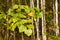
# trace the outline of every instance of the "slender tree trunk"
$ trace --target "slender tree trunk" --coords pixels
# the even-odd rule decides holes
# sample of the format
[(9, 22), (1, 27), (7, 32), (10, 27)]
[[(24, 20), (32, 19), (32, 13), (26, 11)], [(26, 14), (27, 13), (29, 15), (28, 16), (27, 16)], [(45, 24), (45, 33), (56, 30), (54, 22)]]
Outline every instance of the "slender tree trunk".
[[(53, 10), (54, 18), (53, 23), (54, 21), (54, 27), (57, 27), (55, 26), (56, 22), (56, 18), (55, 7), (55, 0), (53, 0)], [(52, 30), (55, 31), (57, 29)]]
[(14, 4), (14, 0), (12, 0), (12, 7)]
[(42, 39), (45, 40), (46, 40), (46, 33), (45, 35), (46, 31), (46, 26), (45, 15), (45, 0), (41, 0), (41, 10), (43, 14), (42, 21)]
[(37, 8), (39, 8), (39, 0), (37, 0)]
[(16, 36), (15, 38), (15, 29), (14, 31), (14, 40), (15, 40)]
[[(33, 8), (34, 8), (34, 0), (30, 0), (30, 7)], [(35, 40), (35, 33), (33, 28), (33, 37), (32, 35), (33, 39), (31, 40)], [(33, 21), (33, 17), (32, 20)], [(33, 26), (33, 22), (32, 23)]]
[(58, 20), (58, 0), (55, 0), (55, 4), (56, 10), (56, 36), (58, 36), (59, 32)]
[(22, 32), (22, 40), (24, 40), (24, 37)]
[(25, 0), (25, 5), (27, 5), (27, 0)]
[(35, 21), (36, 28), (37, 32), (37, 40), (40, 40), (39, 33), (38, 22), (37, 21), (39, 20)]
[[(12, 6), (15, 4), (14, 1), (15, 0), (12, 0)], [(15, 29), (14, 31), (14, 40), (15, 40)]]
[(30, 7), (32, 7), (33, 9), (34, 5), (34, 0), (30, 0)]
[[(9, 40), (9, 30), (7, 29), (7, 40)], [(6, 12), (8, 10), (9, 6), (9, 0), (7, 0), (7, 7)], [(7, 26), (8, 27), (10, 27), (9, 26), (8, 19), (8, 14), (6, 18), (7, 24)]]
[(53, 8), (54, 20), (54, 27), (55, 25), (55, 5), (54, 0), (53, 1)]
[(20, 0), (18, 0), (18, 4), (20, 4)]
[[(37, 40), (40, 40), (39, 31), (39, 20), (38, 18), (36, 22), (35, 22), (37, 33)], [(39, 8), (39, 0), (37, 0), (37, 8)]]

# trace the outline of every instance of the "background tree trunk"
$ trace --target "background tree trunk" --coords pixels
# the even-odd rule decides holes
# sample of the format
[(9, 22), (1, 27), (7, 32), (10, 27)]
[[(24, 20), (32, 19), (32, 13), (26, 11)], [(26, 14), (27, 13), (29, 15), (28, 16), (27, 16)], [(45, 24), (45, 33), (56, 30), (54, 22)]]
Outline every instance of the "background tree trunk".
[[(33, 8), (34, 8), (34, 0), (30, 0), (30, 7)], [(35, 40), (35, 32), (33, 28), (33, 33), (32, 37), (33, 39), (31, 40)], [(32, 20), (33, 21), (33, 17)], [(33, 22), (32, 23), (33, 26)]]
[[(35, 22), (37, 34), (37, 40), (40, 40), (39, 31), (39, 20), (38, 18)], [(37, 0), (37, 8), (39, 8), (39, 0)]]
[(20, 0), (18, 0), (18, 4), (20, 4)]
[(42, 39), (45, 40), (46, 40), (46, 33), (45, 35), (46, 31), (46, 26), (45, 15), (45, 0), (41, 0), (41, 12), (43, 13), (42, 22)]
[(56, 36), (60, 35), (59, 34), (59, 30), (58, 21), (58, 2), (59, 1), (55, 0), (55, 4), (56, 10)]
[[(14, 2), (16, 1), (12, 0), (12, 6), (16, 3)], [(14, 40), (15, 40), (16, 36), (15, 38), (15, 29), (14, 31)]]
[[(8, 28), (7, 28), (7, 32), (6, 37), (7, 35), (6, 39), (7, 38), (6, 40), (9, 40), (9, 32)], [(7, 7), (6, 11), (9, 9), (9, 0), (7, 0)], [(6, 18), (7, 23), (7, 27), (8, 27), (9, 27), (8, 18), (8, 14)], [(8, 13), (6, 13), (6, 14), (7, 14)]]

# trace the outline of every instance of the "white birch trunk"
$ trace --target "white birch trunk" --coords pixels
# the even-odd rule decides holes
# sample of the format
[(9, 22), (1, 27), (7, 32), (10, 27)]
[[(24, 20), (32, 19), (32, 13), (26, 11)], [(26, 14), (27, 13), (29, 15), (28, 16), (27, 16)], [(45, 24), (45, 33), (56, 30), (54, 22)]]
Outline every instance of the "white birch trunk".
[(22, 32), (22, 40), (24, 40), (24, 36)]
[(45, 40), (46, 40), (46, 33), (45, 35), (46, 31), (46, 27), (45, 16), (45, 0), (41, 0), (41, 10), (43, 14), (42, 21), (42, 39)]
[(55, 0), (55, 4), (56, 10), (56, 36), (58, 36), (59, 32), (58, 20), (58, 0)]
[[(34, 0), (30, 0), (30, 7), (33, 8), (34, 8)], [(35, 40), (35, 33), (33, 28), (33, 39), (31, 40)], [(33, 21), (33, 17), (32, 20)], [(32, 23), (33, 26), (33, 22)]]
[(34, 5), (34, 0), (30, 0), (30, 7), (32, 7), (33, 9)]
[[(37, 40), (40, 40), (39, 31), (39, 20), (38, 18), (36, 22), (35, 22), (37, 34)], [(39, 8), (39, 0), (37, 0), (37, 8)]]

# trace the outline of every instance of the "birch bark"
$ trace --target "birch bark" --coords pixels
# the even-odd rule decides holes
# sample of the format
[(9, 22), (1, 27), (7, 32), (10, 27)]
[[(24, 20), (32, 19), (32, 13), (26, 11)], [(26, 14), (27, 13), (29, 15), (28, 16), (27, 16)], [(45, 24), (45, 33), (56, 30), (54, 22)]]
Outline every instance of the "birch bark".
[[(30, 0), (30, 7), (33, 8), (34, 8), (34, 0)], [(33, 37), (32, 35), (33, 39), (31, 40), (35, 40), (35, 33), (33, 28)], [(33, 17), (32, 20), (33, 21)], [(33, 26), (33, 22), (32, 23)]]
[[(39, 31), (39, 20), (38, 18), (35, 22), (37, 34), (37, 40), (40, 40)], [(39, 8), (39, 0), (37, 0), (37, 8)]]
[(45, 0), (41, 0), (41, 12), (43, 13), (42, 22), (42, 39), (45, 40), (46, 40), (46, 33), (45, 35), (46, 31), (46, 26), (45, 15)]
[(56, 36), (58, 36), (59, 32), (58, 20), (58, 0), (55, 0), (55, 4), (56, 10)]

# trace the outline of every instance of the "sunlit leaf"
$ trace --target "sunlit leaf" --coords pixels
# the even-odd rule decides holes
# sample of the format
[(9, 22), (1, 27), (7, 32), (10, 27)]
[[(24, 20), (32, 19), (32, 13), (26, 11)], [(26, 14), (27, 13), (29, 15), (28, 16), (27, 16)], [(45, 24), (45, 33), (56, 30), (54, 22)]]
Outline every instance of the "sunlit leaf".
[(26, 29), (27, 28), (23, 25), (19, 26), (21, 27), (17, 27), (19, 28), (19, 32), (24, 32)]
[(12, 31), (14, 31), (16, 27), (16, 26), (13, 22), (8, 28)]
[(28, 30), (24, 30), (26, 31), (24, 32), (27, 36), (31, 36), (32, 34), (32, 30), (30, 29), (26, 29)]
[(28, 15), (33, 17), (34, 15), (33, 11), (32, 13), (31, 11)]
[(12, 17), (11, 19), (10, 17), (9, 23), (13, 22), (14, 23), (20, 19)]
[(15, 5), (11, 8), (16, 9), (18, 8), (18, 5)]
[(29, 28), (27, 29), (33, 29), (34, 27), (34, 25), (30, 24), (26, 26)]

